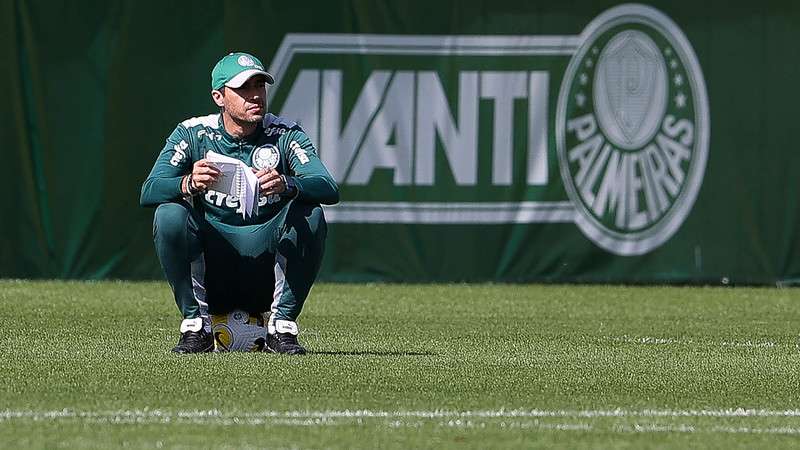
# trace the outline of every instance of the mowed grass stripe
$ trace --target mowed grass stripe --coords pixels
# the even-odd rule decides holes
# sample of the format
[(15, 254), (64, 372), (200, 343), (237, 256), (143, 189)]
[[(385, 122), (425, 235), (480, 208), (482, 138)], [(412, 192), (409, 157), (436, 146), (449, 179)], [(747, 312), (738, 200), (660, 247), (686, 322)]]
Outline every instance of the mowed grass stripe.
[[(569, 448), (728, 447), (791, 447), (800, 422), (800, 354), (797, 349), (800, 314), (797, 289), (456, 284), (440, 285), (364, 284), (320, 284), (315, 287), (300, 321), (301, 341), (314, 353), (300, 359), (266, 354), (213, 354), (179, 357), (168, 352), (176, 341), (179, 318), (167, 284), (159, 282), (61, 282), (0, 281), (0, 359), (5, 363), (0, 392), (0, 440), (13, 447), (105, 447), (101, 438), (126, 447), (181, 446), (264, 448), (263, 431), (288, 439), (270, 447), (387, 448), (540, 446)], [(239, 426), (248, 433), (230, 433)]]

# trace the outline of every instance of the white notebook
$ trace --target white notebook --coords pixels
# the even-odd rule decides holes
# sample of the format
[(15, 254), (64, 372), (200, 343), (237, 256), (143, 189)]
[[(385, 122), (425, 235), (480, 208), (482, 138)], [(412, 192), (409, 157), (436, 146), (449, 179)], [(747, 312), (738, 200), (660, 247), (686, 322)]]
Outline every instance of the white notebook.
[(237, 159), (222, 155), (212, 151), (208, 151), (205, 158), (220, 170), (221, 174), (215, 183), (209, 187), (218, 192), (223, 192), (230, 196), (237, 198), (242, 209), (242, 216), (245, 218), (258, 213), (258, 180), (250, 168), (243, 162)]

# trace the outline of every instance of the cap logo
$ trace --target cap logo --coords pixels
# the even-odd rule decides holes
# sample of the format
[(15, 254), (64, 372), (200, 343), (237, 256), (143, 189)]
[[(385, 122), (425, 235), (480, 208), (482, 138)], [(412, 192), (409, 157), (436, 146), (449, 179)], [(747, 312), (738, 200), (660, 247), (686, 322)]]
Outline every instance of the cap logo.
[(254, 60), (250, 57), (246, 55), (241, 55), (237, 60), (237, 61), (240, 66), (246, 67), (250, 67), (255, 65), (255, 64)]

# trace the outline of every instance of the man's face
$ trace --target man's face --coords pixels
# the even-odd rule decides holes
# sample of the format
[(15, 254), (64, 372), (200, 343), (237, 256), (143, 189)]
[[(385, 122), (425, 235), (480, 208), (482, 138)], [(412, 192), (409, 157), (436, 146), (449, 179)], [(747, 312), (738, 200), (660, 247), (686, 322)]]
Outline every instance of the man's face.
[(234, 120), (249, 123), (256, 123), (261, 121), (266, 113), (266, 78), (262, 75), (256, 75), (247, 80), (241, 87), (237, 88), (223, 87), (219, 96), (215, 95), (214, 99), (217, 104), (223, 108), (224, 112), (231, 116)]

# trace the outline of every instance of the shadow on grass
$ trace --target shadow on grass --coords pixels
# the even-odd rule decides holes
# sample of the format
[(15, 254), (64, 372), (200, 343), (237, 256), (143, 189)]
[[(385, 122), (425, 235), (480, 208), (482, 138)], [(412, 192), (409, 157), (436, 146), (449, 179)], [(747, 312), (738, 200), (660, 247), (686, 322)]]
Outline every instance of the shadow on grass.
[(429, 352), (419, 352), (387, 351), (308, 351), (308, 354), (325, 355), (354, 356), (439, 356), (435, 353)]

